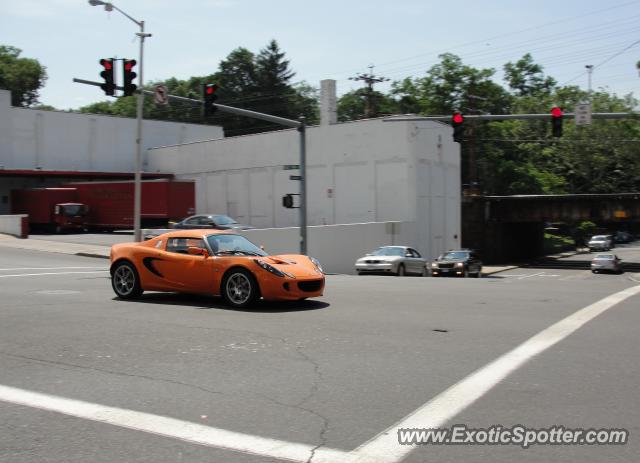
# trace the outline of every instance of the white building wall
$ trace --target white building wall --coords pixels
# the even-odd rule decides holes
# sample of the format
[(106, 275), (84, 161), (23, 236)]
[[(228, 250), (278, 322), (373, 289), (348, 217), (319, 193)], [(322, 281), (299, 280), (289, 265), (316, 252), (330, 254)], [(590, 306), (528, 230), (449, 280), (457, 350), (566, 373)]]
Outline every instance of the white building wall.
[[(447, 249), (460, 246), (460, 171), (459, 146), (451, 141), (451, 127), (435, 122), (386, 122), (375, 119), (341, 124), (307, 128), (307, 161), (308, 225), (396, 221), (416, 222), (415, 243), (409, 243), (429, 257), (434, 257)], [(299, 175), (299, 170), (283, 170), (283, 166), (299, 164), (299, 133), (293, 129), (277, 132), (157, 148), (149, 151), (148, 170), (152, 172), (174, 172), (178, 178), (196, 179), (196, 209), (198, 213), (219, 213), (231, 215), (239, 221), (261, 228), (276, 227), (298, 226), (299, 210), (282, 208), (281, 197), (288, 193), (299, 193), (299, 182), (288, 179), (290, 175)]]
[[(134, 170), (136, 126), (136, 119), (97, 115), (35, 110), (10, 106), (10, 92), (0, 89), (0, 168), (9, 169), (75, 170), (84, 171), (130, 172)], [(200, 140), (210, 140), (224, 137), (222, 127), (146, 120), (143, 124), (143, 154), (148, 148)]]

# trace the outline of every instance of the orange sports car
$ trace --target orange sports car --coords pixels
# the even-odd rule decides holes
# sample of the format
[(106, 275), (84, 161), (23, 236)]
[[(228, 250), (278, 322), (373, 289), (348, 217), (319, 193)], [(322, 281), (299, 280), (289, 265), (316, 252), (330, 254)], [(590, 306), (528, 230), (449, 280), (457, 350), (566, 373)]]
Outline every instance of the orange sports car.
[(217, 230), (179, 230), (163, 234), (141, 243), (126, 243), (113, 245), (111, 249), (111, 276), (112, 286), (118, 298), (129, 299), (139, 297), (144, 290), (153, 291), (182, 292), (209, 295), (221, 295), (231, 306), (239, 308), (248, 306), (261, 297), (267, 300), (296, 300), (321, 296), (324, 290), (325, 278), (320, 264), (316, 259), (303, 255), (287, 255), (271, 256), (243, 236), (229, 231)]

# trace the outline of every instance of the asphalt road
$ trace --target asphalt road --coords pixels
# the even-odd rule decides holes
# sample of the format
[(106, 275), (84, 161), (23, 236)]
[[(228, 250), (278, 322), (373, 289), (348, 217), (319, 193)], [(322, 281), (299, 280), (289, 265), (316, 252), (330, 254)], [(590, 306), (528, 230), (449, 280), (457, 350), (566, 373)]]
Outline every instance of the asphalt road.
[[(228, 310), (220, 300), (193, 296), (150, 293), (134, 303), (114, 300), (104, 260), (3, 248), (0, 255), (0, 462), (177, 462), (258, 462), (285, 461), (272, 455), (304, 455), (293, 461), (346, 461), (352, 451), (368, 442), (376, 444), (395, 434), (397, 424), (454, 385), (557, 322), (594, 302), (640, 284), (640, 275), (593, 275), (589, 271), (517, 269), (481, 279), (328, 276), (325, 297), (300, 303), (263, 303), (249, 311)], [(629, 428), (632, 440), (625, 446), (535, 446), (526, 450), (516, 446), (385, 446), (391, 454), (400, 448), (403, 456), (365, 461), (521, 462), (636, 462), (640, 449), (636, 436), (640, 427), (637, 392), (640, 376), (637, 366), (640, 295), (632, 295), (521, 364), (515, 364), (504, 378), (493, 383), (473, 382), (487, 389), (465, 408), (452, 412), (467, 396), (450, 399), (439, 409), (448, 424), (463, 423), (471, 427), (520, 424), (541, 429), (557, 424), (572, 428)], [(186, 427), (199, 424), (213, 436), (204, 446), (173, 431)], [(161, 417), (173, 418), (162, 433), (154, 430)], [(60, 402), (64, 412), (49, 411), (50, 404)], [(93, 407), (101, 407), (93, 418), (82, 417)]]

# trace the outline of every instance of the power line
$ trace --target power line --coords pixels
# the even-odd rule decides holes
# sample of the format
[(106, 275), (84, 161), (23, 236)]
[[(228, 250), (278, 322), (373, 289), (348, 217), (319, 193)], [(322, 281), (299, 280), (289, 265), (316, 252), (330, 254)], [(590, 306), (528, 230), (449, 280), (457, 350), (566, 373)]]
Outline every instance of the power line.
[[(622, 54), (631, 48), (638, 44), (640, 44), (640, 40), (637, 40), (632, 43), (603, 61), (593, 67), (592, 69), (595, 69), (610, 61), (616, 57)], [(589, 71), (584, 71), (572, 79), (565, 82), (562, 86), (564, 86), (569, 83), (585, 75)]]

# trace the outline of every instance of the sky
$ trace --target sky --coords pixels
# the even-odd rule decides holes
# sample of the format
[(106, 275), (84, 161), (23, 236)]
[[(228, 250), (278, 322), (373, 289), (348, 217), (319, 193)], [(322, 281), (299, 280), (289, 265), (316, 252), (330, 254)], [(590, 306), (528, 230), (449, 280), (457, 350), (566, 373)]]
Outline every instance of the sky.
[[(363, 83), (348, 79), (368, 71), (391, 80), (375, 88), (388, 91), (391, 81), (423, 76), (430, 67), (439, 62), (438, 55), (447, 52), (459, 55), (464, 63), (476, 67), (497, 69), (495, 79), (501, 83), (503, 64), (516, 61), (527, 53), (561, 84), (572, 84), (587, 89), (586, 65), (593, 65), (592, 85), (620, 95), (631, 93), (640, 96), (640, 78), (637, 64), (640, 60), (640, 0), (459, 0), (455, 2), (421, 0), (327, 0), (310, 2), (286, 0), (119, 0), (112, 3), (136, 20), (145, 22), (146, 31), (153, 35), (145, 41), (144, 82), (213, 74), (220, 63), (236, 47), (244, 47), (257, 54), (272, 38), (278, 42), (296, 74), (292, 81), (304, 81), (318, 88), (321, 79), (336, 79), (339, 95), (360, 87)], [(137, 25), (117, 11), (107, 12), (100, 6), (90, 6), (87, 0), (0, 0), (0, 45), (10, 45), (22, 50), (22, 56), (36, 59), (47, 68), (48, 79), (40, 94), (40, 102), (61, 109), (69, 109), (108, 99), (99, 88), (72, 82), (73, 77), (100, 82), (100, 58), (114, 57), (138, 59)]]

